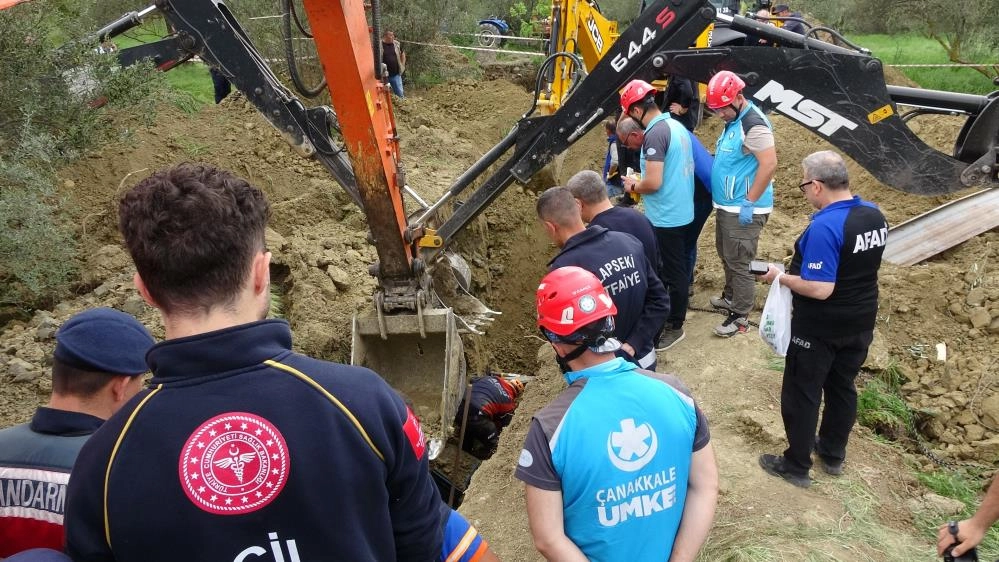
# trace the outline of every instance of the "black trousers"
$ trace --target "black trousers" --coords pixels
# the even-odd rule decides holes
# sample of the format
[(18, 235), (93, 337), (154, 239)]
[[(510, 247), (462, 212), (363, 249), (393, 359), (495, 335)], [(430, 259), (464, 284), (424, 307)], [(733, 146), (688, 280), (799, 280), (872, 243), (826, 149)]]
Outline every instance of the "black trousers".
[(679, 227), (654, 227), (655, 233), (661, 256), (661, 264), (660, 277), (669, 295), (670, 301), (670, 310), (665, 327), (676, 329), (682, 327), (685, 321), (689, 297), (690, 267), (686, 244), (690, 224)]
[[(470, 411), (465, 430), (464, 439), (462, 445), (463, 450), (482, 460), (490, 458), (495, 452), (498, 446), (498, 441), (502, 425), (498, 425), (489, 417), (477, 411)], [(459, 419), (463, 410), (459, 409), (458, 417)]]
[(819, 453), (827, 462), (838, 463), (844, 460), (849, 436), (856, 419), (857, 408), (856, 375), (866, 359), (873, 336), (873, 330), (836, 338), (818, 338), (793, 332), (786, 359), (781, 396), (781, 411), (789, 446), (784, 452), (786, 466), (796, 474), (807, 475), (812, 464), (811, 455), (815, 439), (821, 401), (824, 395), (825, 404), (818, 432), (820, 447)]

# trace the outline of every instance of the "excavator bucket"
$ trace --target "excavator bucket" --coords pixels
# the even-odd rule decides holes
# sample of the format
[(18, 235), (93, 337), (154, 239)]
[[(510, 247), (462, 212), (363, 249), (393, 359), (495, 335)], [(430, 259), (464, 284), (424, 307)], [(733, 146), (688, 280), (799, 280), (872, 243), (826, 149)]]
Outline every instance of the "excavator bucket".
[(431, 459), (435, 456), (434, 449), (451, 433), (453, 420), (465, 386), (465, 367), (463, 347), (457, 328), (456, 316), (450, 308), (424, 310), (417, 314), (364, 316), (353, 317), (351, 364), (369, 368), (376, 372), (413, 404), (413, 408), (430, 440)]

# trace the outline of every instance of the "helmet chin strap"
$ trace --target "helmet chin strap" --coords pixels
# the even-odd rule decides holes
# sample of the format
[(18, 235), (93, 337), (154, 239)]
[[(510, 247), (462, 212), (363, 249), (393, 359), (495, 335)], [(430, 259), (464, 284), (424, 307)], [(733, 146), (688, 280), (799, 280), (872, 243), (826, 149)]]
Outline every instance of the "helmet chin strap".
[(644, 119), (650, 107), (646, 106), (642, 108), (642, 113), (640, 118), (636, 118), (630, 115), (630, 110), (629, 113), (629, 117), (638, 123), (639, 126), (643, 129), (645, 128)]
[(560, 355), (558, 349), (552, 344), (556, 354), (556, 360), (563, 374), (567, 373), (573, 370), (568, 363), (578, 358), (589, 348), (585, 343), (579, 345), (569, 352), (564, 355)]

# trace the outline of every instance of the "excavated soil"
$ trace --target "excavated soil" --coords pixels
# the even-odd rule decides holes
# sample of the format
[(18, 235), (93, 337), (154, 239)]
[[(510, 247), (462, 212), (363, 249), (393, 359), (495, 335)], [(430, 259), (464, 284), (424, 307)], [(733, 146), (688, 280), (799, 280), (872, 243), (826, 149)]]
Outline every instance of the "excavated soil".
[[(154, 128), (133, 130), (129, 141), (106, 146), (61, 172), (61, 194), (68, 200), (86, 266), (76, 295), (27, 322), (11, 322), (0, 331), (0, 426), (25, 421), (52, 388), (46, 367), (56, 327), (70, 315), (89, 306), (115, 306), (138, 316), (162, 338), (162, 324), (131, 288), (132, 269), (115, 230), (115, 200), (122, 191), (156, 169), (182, 161), (206, 161), (234, 170), (265, 190), (275, 210), (267, 245), (275, 254), (274, 279), (280, 290), (283, 315), (292, 323), (297, 350), (338, 361), (349, 360), (351, 315), (369, 310), (374, 281), (365, 272), (376, 255), (366, 241), (365, 218), (321, 166), (296, 156), (251, 106), (237, 98), (189, 115), (171, 106), (161, 107)], [(689, 384), (709, 417), (723, 481), (718, 516), (705, 559), (722, 559), (732, 549), (750, 545), (774, 559), (892, 560), (931, 559), (929, 538), (913, 526), (928, 508), (908, 468), (930, 468), (929, 459), (873, 439), (868, 429), (857, 428), (844, 478), (820, 477), (811, 490), (797, 490), (764, 475), (754, 463), (758, 453), (781, 451), (783, 435), (779, 411), (780, 374), (755, 334), (720, 341), (709, 332), (722, 317), (697, 309), (691, 313), (685, 341), (660, 357), (660, 367), (678, 374)], [(999, 233), (993, 230), (912, 268), (884, 265), (877, 338), (868, 363), (872, 372), (897, 367), (905, 378), (904, 391), (938, 455), (993, 467), (999, 458), (999, 409), (997, 355), (999, 333)], [(538, 560), (526, 525), (522, 487), (511, 475), (531, 414), (559, 393), (564, 384), (533, 326), (533, 294), (554, 249), (533, 220), (536, 192), (557, 182), (549, 173), (524, 186), (512, 186), (468, 228), (456, 243), (473, 269), (473, 293), (502, 313), (483, 336), (465, 336), (470, 374), (493, 370), (536, 374), (496, 455), (475, 472), (462, 509), (475, 522), (504, 560)], [(411, 93), (395, 107), (409, 183), (424, 199), (433, 200), (463, 171), (507, 132), (530, 101), (523, 69), (504, 69), (483, 82), (462, 80)], [(798, 190), (801, 157), (828, 145), (782, 117), (774, 117), (779, 157), (775, 209), (760, 243), (760, 259), (785, 260), (811, 212)], [(892, 225), (922, 213), (954, 197), (917, 197), (886, 188), (851, 163), (854, 192), (881, 205)], [(703, 307), (720, 289), (722, 273), (714, 251), (712, 218), (702, 234), (693, 307)], [(598, 128), (570, 150), (562, 168), (566, 173), (602, 165), (604, 143)], [(947, 152), (960, 123), (939, 117), (916, 122), (917, 132)], [(874, 540), (861, 524), (873, 519), (891, 532)], [(711, 147), (719, 124), (709, 119), (699, 134)], [(936, 361), (935, 344), (947, 345), (947, 361)], [(780, 529), (801, 529), (803, 539), (791, 541)], [(858, 496), (869, 500), (859, 508), (842, 498)], [(451, 449), (442, 456), (444, 465), (454, 463)]]

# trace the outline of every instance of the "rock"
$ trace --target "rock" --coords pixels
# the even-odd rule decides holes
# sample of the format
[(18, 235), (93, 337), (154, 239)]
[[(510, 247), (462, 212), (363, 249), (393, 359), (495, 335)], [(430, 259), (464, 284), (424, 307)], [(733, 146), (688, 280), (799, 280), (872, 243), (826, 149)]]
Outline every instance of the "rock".
[(947, 393), (947, 389), (942, 386), (934, 385), (927, 390), (927, 394), (931, 396), (940, 396)]
[(970, 306), (976, 307), (982, 305), (985, 300), (986, 296), (985, 289), (981, 287), (977, 287), (968, 292), (966, 299), (966, 303)]
[(327, 274), (333, 282), (337, 289), (341, 291), (348, 291), (353, 284), (350, 275), (342, 269), (336, 266), (331, 266), (327, 268)]
[(38, 341), (43, 341), (51, 339), (55, 334), (58, 329), (58, 323), (51, 317), (47, 317), (42, 319), (35, 331), (35, 339)]
[(98, 297), (103, 297), (110, 292), (111, 288), (109, 283), (103, 283), (93, 290), (93, 294)]
[(934, 277), (933, 273), (929, 271), (929, 269), (925, 267), (918, 268), (913, 268), (907, 277), (909, 281), (915, 284), (920, 284), (931, 281)]
[(70, 179), (66, 179), (63, 183), (64, 188), (69, 189), (73, 189), (77, 186), (76, 185), (74, 181)]
[(145, 302), (141, 296), (135, 294), (129, 295), (121, 306), (122, 311), (133, 316), (138, 317), (146, 311), (147, 307)]
[(951, 515), (959, 513), (964, 510), (965, 506), (962, 501), (946, 497), (933, 493), (927, 493), (922, 498), (922, 502), (925, 507), (938, 513), (944, 515)]
[(973, 442), (972, 444), (978, 457), (987, 462), (993, 463), (999, 460), (999, 436), (991, 438), (991, 439)]
[(991, 316), (988, 311), (983, 307), (974, 307), (969, 314), (969, 320), (974, 328), (982, 328), (989, 325), (992, 320)]
[(980, 414), (983, 421), (990, 427), (995, 427), (999, 426), (999, 393), (993, 393), (983, 400), (980, 406)]
[(965, 428), (966, 436), (969, 441), (978, 441), (982, 440), (985, 435), (985, 428), (981, 426), (976, 424), (966, 425)]
[(16, 357), (9, 359), (7, 366), (7, 373), (13, 376), (13, 382), (18, 383), (32, 381), (40, 376), (41, 372), (36, 369), (34, 365)]
[(265, 231), (265, 244), (269, 250), (273, 252), (276, 250), (284, 250), (287, 244), (285, 238), (277, 232), (271, 228), (267, 228)]
[(953, 405), (957, 408), (962, 408), (966, 405), (968, 401), (967, 397), (964, 392), (958, 391), (954, 391), (948, 393), (943, 396), (952, 401)]
[(999, 334), (999, 314), (992, 319), (992, 320), (988, 327), (988, 332), (991, 334)]
[(867, 370), (874, 371), (883, 371), (894, 363), (890, 353), (890, 347), (881, 330), (875, 329), (873, 340), (869, 348), (868, 355), (863, 367)]

